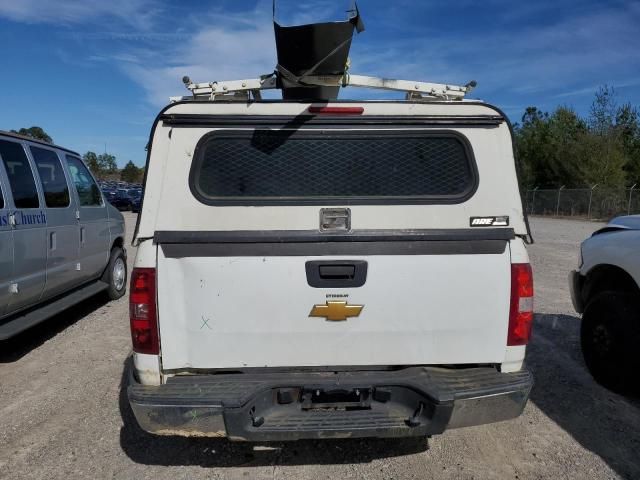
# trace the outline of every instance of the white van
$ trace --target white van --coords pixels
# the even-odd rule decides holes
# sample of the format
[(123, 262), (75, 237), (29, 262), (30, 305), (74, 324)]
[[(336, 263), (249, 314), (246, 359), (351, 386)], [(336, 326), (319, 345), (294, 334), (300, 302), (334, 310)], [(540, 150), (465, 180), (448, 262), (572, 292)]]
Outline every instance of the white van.
[[(160, 435), (219, 436), (252, 441), (339, 437), (388, 437), (432, 435), (454, 428), (514, 418), (524, 410), (533, 379), (523, 365), (533, 317), (533, 280), (525, 245), (528, 229), (519, 191), (509, 121), (500, 110), (483, 102), (460, 100), (461, 89), (429, 84), (395, 81), (395, 89), (415, 89), (406, 101), (269, 101), (250, 98), (246, 90), (269, 87), (271, 80), (263, 76), (256, 84), (249, 81), (188, 85), (194, 94), (169, 104), (157, 117), (150, 136), (143, 203), (134, 240), (138, 247), (131, 282), (130, 312), (134, 353), (128, 396), (138, 422), (147, 431)], [(350, 76), (350, 81), (388, 88), (392, 81)]]

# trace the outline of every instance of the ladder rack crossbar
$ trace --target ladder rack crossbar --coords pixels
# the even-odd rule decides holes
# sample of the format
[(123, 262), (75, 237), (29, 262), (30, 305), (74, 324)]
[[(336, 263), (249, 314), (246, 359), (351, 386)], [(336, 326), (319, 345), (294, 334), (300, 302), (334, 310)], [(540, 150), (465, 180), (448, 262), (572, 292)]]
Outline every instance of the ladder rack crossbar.
[(193, 83), (187, 76), (182, 80), (194, 98), (208, 97), (213, 101), (217, 97), (241, 94), (248, 98), (250, 91), (257, 99), (261, 90), (272, 90), (287, 87), (310, 87), (314, 86), (355, 87), (404, 92), (408, 98), (429, 98), (460, 100), (476, 86), (476, 82), (472, 81), (463, 86), (384, 78), (359, 75), (348, 74), (342, 75), (312, 75), (291, 79), (281, 76), (279, 83), (276, 74), (264, 75), (258, 78), (204, 83)]

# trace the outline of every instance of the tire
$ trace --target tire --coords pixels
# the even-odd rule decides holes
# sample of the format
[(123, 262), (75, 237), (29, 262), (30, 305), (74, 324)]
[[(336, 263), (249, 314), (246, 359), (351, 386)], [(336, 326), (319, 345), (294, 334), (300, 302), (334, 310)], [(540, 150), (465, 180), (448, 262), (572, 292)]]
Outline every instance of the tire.
[(120, 298), (126, 293), (127, 277), (127, 269), (126, 258), (123, 251), (120, 247), (114, 247), (111, 251), (109, 262), (101, 279), (110, 286), (109, 287), (106, 292), (110, 300), (115, 300)]
[(581, 345), (584, 358), (587, 367), (597, 382), (609, 389), (619, 393), (640, 393), (640, 382), (638, 373), (640, 369), (640, 300), (634, 295), (609, 291), (600, 293), (589, 302), (584, 313), (581, 326)]

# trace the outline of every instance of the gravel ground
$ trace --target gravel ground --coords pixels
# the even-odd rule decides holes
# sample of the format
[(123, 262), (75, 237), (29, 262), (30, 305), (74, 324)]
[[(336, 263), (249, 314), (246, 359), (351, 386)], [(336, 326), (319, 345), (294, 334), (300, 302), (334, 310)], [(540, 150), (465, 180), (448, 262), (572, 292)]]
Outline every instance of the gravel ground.
[[(130, 353), (126, 297), (113, 304), (91, 299), (29, 332), (0, 345), (0, 478), (14, 479), (31, 478), (215, 479), (334, 478), (402, 479), (407, 478), (640, 478), (640, 401), (616, 395), (595, 384), (584, 367), (578, 343), (579, 320), (571, 308), (566, 275), (577, 263), (579, 242), (600, 226), (593, 223), (534, 218), (531, 223), (537, 243), (529, 248), (536, 278), (536, 325), (527, 360), (537, 379), (530, 402), (521, 418), (498, 424), (450, 431), (430, 439), (394, 441), (370, 440), (308, 441), (262, 445), (232, 444), (222, 440), (155, 437), (145, 434), (136, 425), (126, 401), (123, 386), (123, 371)], [(134, 216), (127, 214), (128, 233), (133, 231)], [(135, 251), (129, 247), (130, 265)]]

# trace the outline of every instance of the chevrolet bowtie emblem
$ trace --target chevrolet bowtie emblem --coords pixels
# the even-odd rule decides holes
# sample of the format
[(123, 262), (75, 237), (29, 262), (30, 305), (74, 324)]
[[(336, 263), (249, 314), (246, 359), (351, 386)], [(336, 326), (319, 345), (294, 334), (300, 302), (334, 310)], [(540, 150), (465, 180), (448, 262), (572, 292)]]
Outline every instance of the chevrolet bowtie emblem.
[(314, 305), (308, 317), (323, 317), (329, 321), (343, 321), (350, 317), (358, 317), (364, 306), (365, 305), (348, 305), (346, 301), (327, 301), (325, 305)]

